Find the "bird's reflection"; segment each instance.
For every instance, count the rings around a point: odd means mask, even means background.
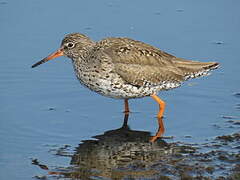
[[[125,113],[124,121],[122,127],[118,129],[107,131],[103,133],[105,134],[93,136],[97,140],[86,140],[81,143],[76,149],[76,151],[72,157],[71,161],[71,165],[73,165],[74,169],[71,173],[64,173],[64,176],[67,177],[85,179],[92,179],[92,177],[97,177],[111,179],[133,178],[140,177],[153,177],[157,172],[151,167],[155,165],[153,163],[161,160],[163,161],[167,154],[173,154],[173,149],[166,142],[160,139],[154,143],[149,142],[150,136],[150,132],[144,131],[139,131],[131,130],[127,124],[129,115]]]

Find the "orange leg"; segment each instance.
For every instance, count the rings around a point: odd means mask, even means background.
[[[128,115],[130,111],[129,108],[128,99],[124,99],[125,111],[124,109],[125,116],[127,113]]]
[[[157,115],[158,120],[159,128],[155,136],[153,136],[150,140],[150,142],[152,142],[156,141],[156,139],[162,136],[165,130],[164,127],[163,119],[163,115],[165,108],[165,102],[158,97],[158,96],[154,94],[150,96],[159,104],[159,111]]]

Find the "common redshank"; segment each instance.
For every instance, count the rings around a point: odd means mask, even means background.
[[[163,115],[165,108],[165,102],[158,97],[157,95],[159,91],[172,89],[180,86],[185,81],[189,79],[207,75],[210,70],[216,69],[219,65],[217,62],[200,62],[178,58],[159,49],[142,42],[127,38],[120,38],[110,37],[97,42],[94,41],[85,35],[78,33],[73,33],[65,36],[59,49],[45,58],[33,65],[32,68],[60,56],[66,56],[72,60],[73,67],[76,75],[81,84],[82,84],[91,90],[105,96],[124,100],[125,108],[125,115],[129,115],[129,110],[128,99],[150,96],[159,104],[159,111],[157,115],[159,127],[156,135],[149,140],[153,143],[157,138],[161,137],[164,132]]]

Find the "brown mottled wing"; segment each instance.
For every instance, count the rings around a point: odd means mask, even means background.
[[[202,62],[187,60],[179,58],[175,58],[177,59],[173,59],[173,61],[178,68],[183,72],[186,77],[189,75],[192,75],[193,79],[195,76],[195,74],[199,74],[198,76],[201,76],[201,74],[198,73],[200,72],[204,72],[216,69],[216,67],[217,69],[219,64],[216,62]]]
[[[163,83],[179,83],[183,80],[183,76],[177,71],[161,67],[150,66],[148,65],[142,66],[137,64],[133,65],[130,65],[121,63],[117,63],[116,65],[115,63],[115,69],[118,74],[127,82],[130,84],[137,86],[147,86],[145,85],[154,86],[160,85]]]
[[[153,86],[160,85],[163,81],[166,82],[178,83],[183,81],[183,75],[181,71],[176,67],[171,59],[175,58],[175,57],[156,48],[147,44],[137,41],[125,38],[109,38],[99,42],[103,43],[107,42],[105,47],[101,43],[101,47],[104,47],[104,53],[108,54],[114,64],[116,73],[118,73],[124,80],[130,84],[137,86],[143,86],[147,84]]]
[[[108,38],[99,42],[100,46],[104,48],[104,52],[111,56],[114,63],[125,63],[131,64],[152,65],[163,65],[171,63],[171,59],[175,57],[159,49],[145,43],[127,38]]]

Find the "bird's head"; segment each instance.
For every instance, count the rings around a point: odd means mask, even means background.
[[[48,61],[58,57],[61,56],[66,56],[72,59],[80,57],[78,58],[81,58],[86,53],[90,46],[92,46],[94,43],[91,39],[84,35],[79,33],[74,33],[66,35],[62,41],[60,48],[56,51],[33,65],[32,64],[32,68],[33,68]]]

